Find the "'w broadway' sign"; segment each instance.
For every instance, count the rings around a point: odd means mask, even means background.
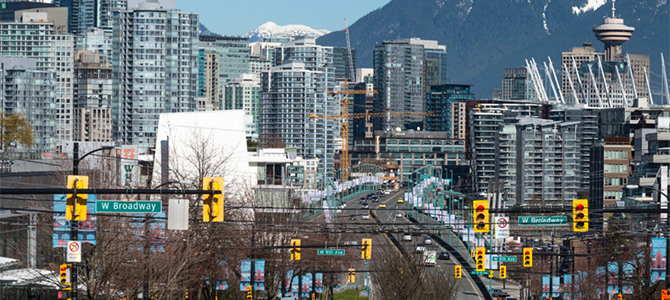
[[[161,212],[162,206],[162,201],[137,201],[133,202],[121,201],[102,201],[98,200],[96,203],[96,208],[97,212],[129,213],[157,213]]]

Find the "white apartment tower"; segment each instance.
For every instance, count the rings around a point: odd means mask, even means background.
[[[165,113],[198,111],[197,89],[198,85],[198,38],[199,18],[197,13],[177,11],[174,7],[174,1],[152,1],[129,4],[129,10],[115,11],[113,25],[113,47],[114,51],[112,60],[113,70],[113,124],[115,131],[115,138],[126,144],[138,145],[142,148],[154,147],[160,113]]]

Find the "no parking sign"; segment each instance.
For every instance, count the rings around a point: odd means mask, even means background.
[[[509,220],[506,216],[502,216],[500,217],[495,217],[495,238],[505,238],[509,237]]]

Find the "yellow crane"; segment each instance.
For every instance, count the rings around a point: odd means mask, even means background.
[[[342,145],[341,168],[342,182],[348,181],[348,169],[350,165],[350,160],[348,150],[348,120],[350,119],[391,117],[389,116],[400,117],[425,116],[433,116],[433,112],[400,112],[390,111],[358,113],[349,114],[348,109],[349,102],[348,95],[365,94],[376,94],[377,90],[348,90],[348,80],[345,80],[343,91],[335,92],[328,92],[329,94],[336,95],[344,95],[342,102],[342,113],[338,116],[318,116],[310,112],[310,118],[325,119],[339,119],[343,120],[342,127]]]

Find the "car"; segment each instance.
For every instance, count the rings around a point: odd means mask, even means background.
[[[384,191],[384,194],[388,194],[387,195],[391,193],[389,192],[391,191],[388,190]]]
[[[404,203],[404,200],[403,199],[399,199],[398,198],[397,203]]]
[[[369,214],[364,214],[363,216],[362,214],[362,219],[365,220],[369,220],[370,218]]]
[[[362,202],[366,200],[366,197],[361,197],[360,200]]]
[[[491,294],[494,297],[502,297],[504,298],[510,296],[507,293],[499,289],[492,289]]]
[[[396,218],[402,218],[403,217],[402,213],[397,213],[396,216]]]
[[[403,237],[402,240],[405,241],[411,241],[412,239],[412,235],[409,233],[405,233],[404,235],[403,233]]]
[[[510,297],[506,297],[508,298],[505,298],[505,300],[519,300],[516,298]]]
[[[356,220],[356,216],[357,215],[353,214],[349,216],[349,220]]]
[[[382,203],[382,204],[379,205],[378,208],[386,208],[386,205]]]
[[[437,259],[442,260],[448,260],[450,259],[450,255],[449,252],[445,251],[440,251],[437,257]]]
[[[362,203],[362,208],[367,209],[369,207],[368,203]]]
[[[432,245],[433,243],[432,239],[429,237],[425,237],[424,244],[428,245]]]
[[[421,253],[425,251],[425,246],[423,244],[419,243],[418,243],[415,250],[416,253]]]

